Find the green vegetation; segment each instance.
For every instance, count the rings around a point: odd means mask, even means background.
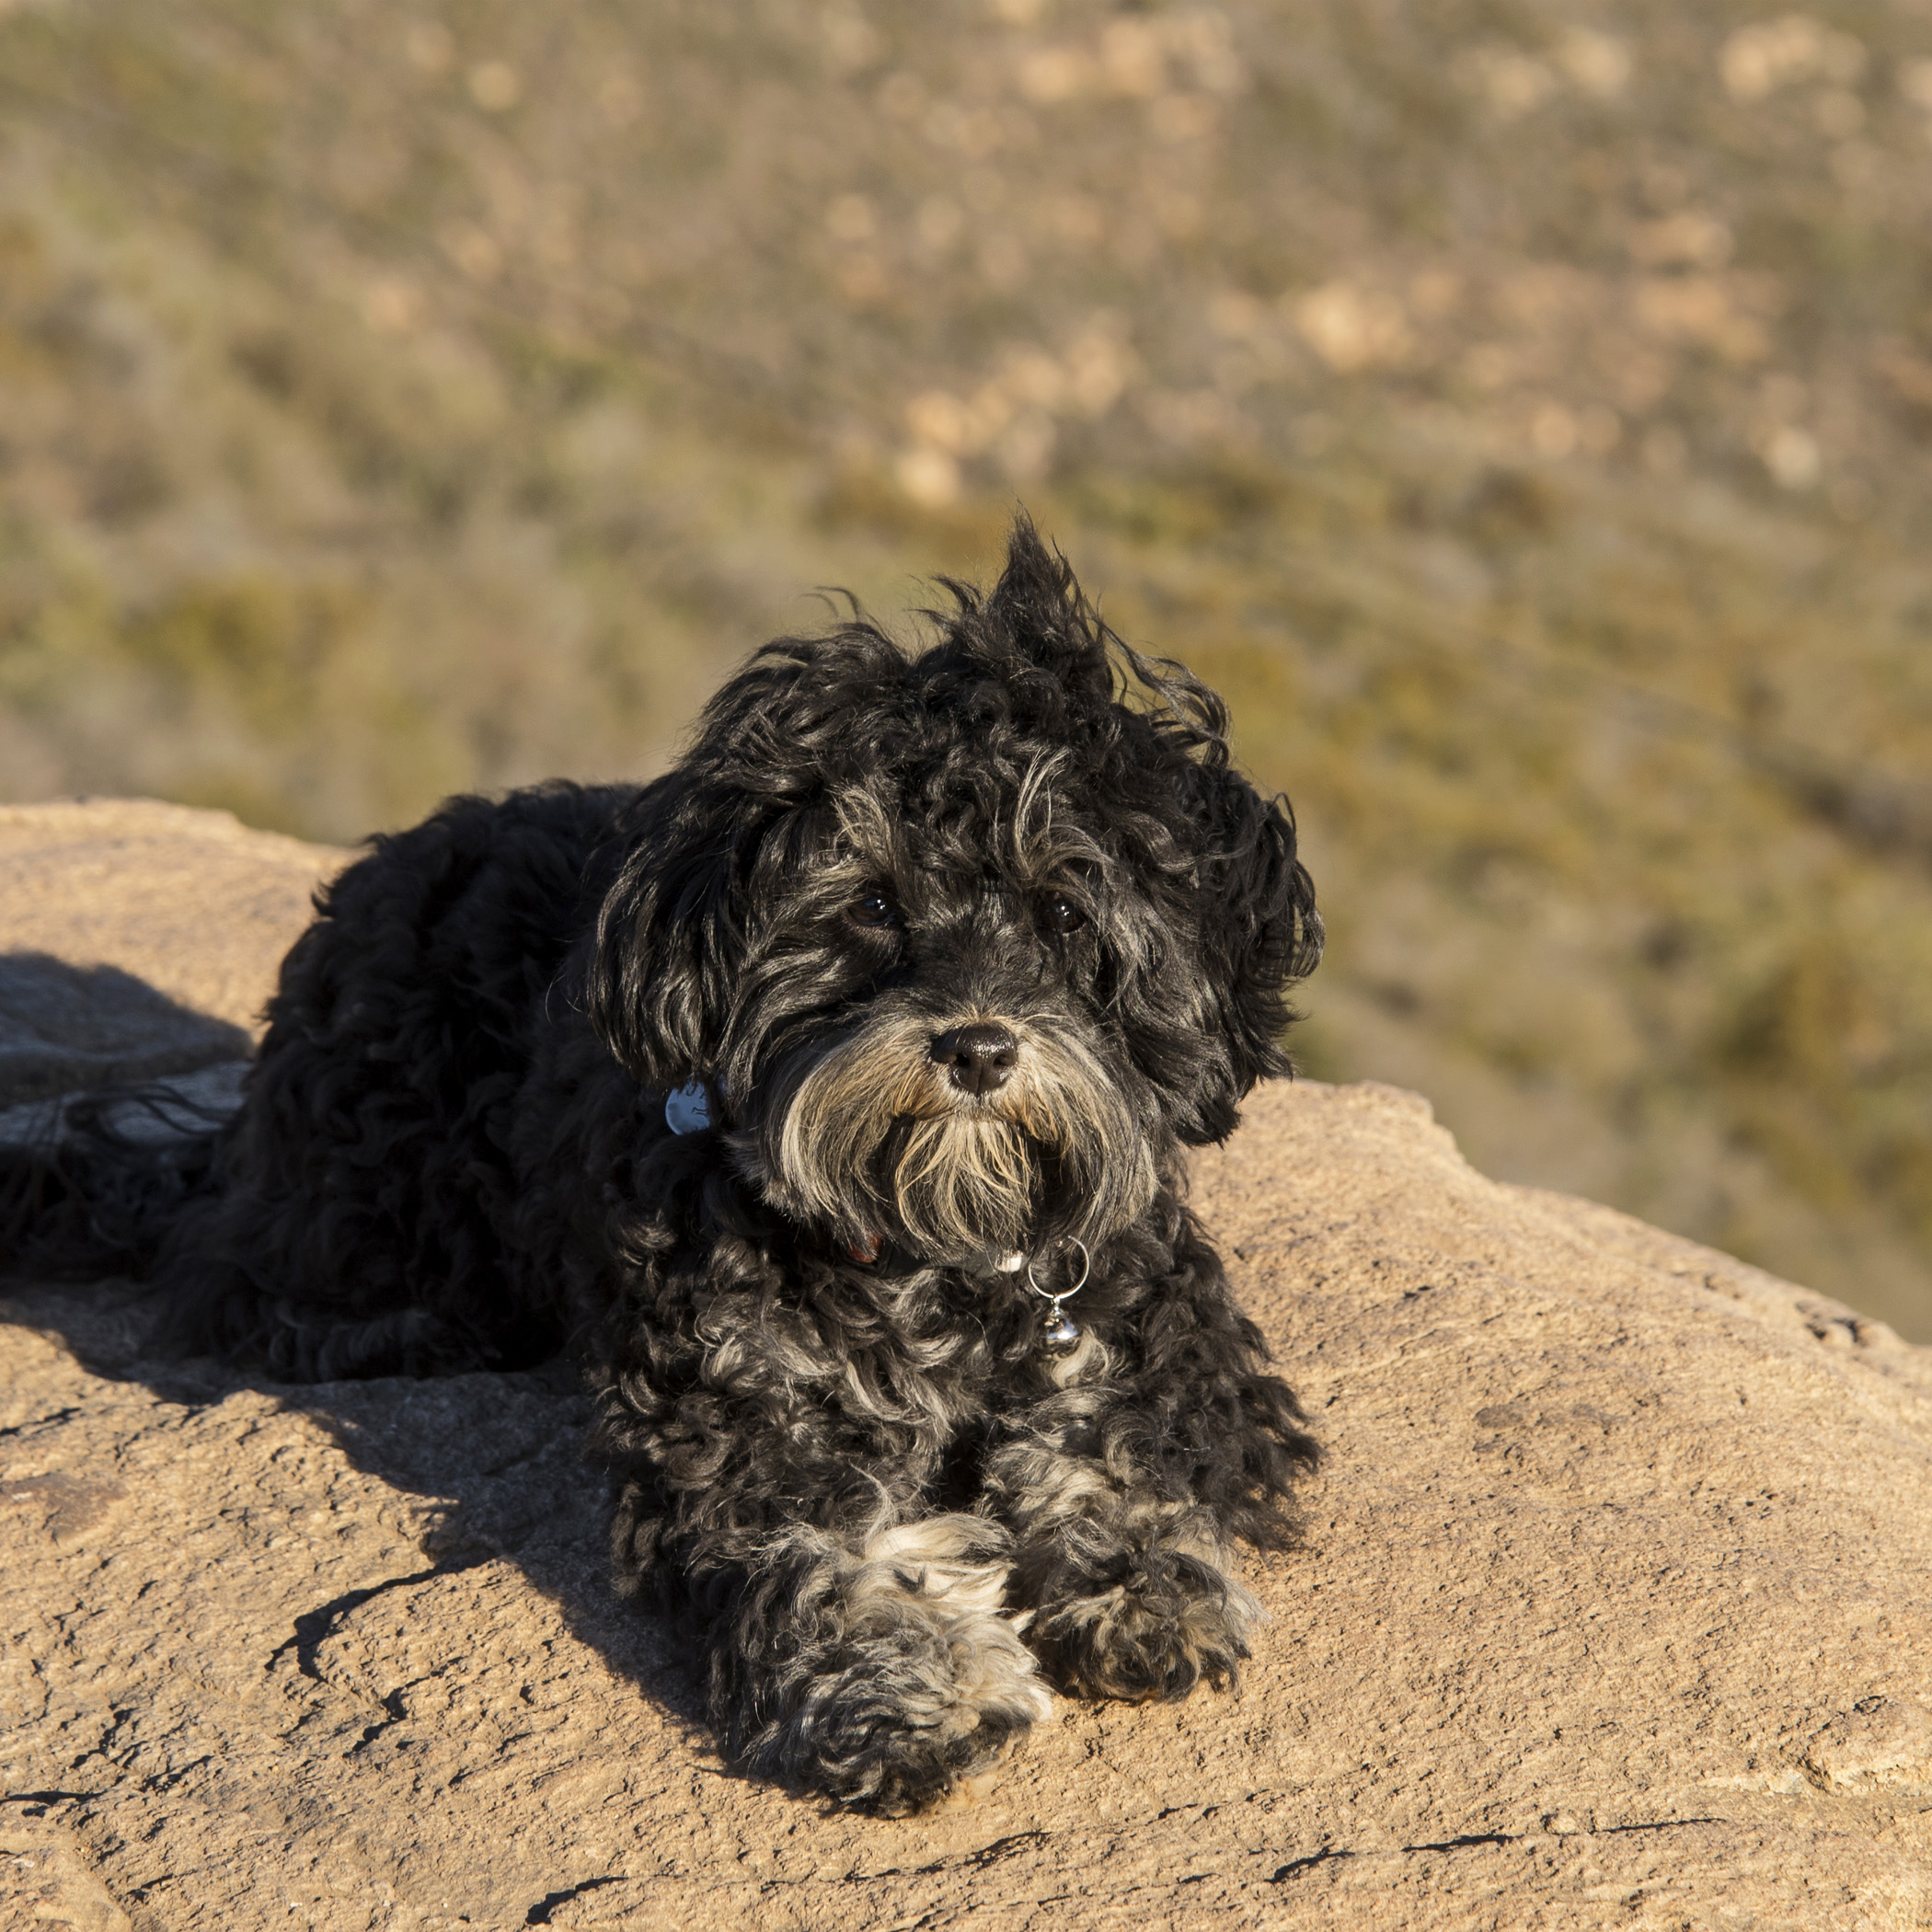
[[[16,0],[0,7],[0,795],[147,791],[336,840],[408,819],[453,788],[652,769],[716,678],[762,637],[817,621],[810,587],[839,582],[887,613],[923,600],[922,574],[988,569],[1015,496],[1061,541],[1129,638],[1189,658],[1234,700],[1244,758],[1295,799],[1334,939],[1305,1001],[1310,1070],[1419,1086],[1489,1172],[1593,1194],[1835,1293],[1932,1340],[1932,11],[1873,2],[1769,18],[1745,5],[1556,4],[1104,6],[1087,0],[579,0],[569,6]]]

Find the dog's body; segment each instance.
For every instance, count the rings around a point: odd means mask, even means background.
[[[1089,1696],[1178,1696],[1244,1658],[1253,1603],[1227,1573],[1233,1539],[1282,1543],[1286,1490],[1315,1451],[1182,1197],[1183,1146],[1225,1137],[1252,1082],[1280,1070],[1284,988],[1315,962],[1320,932],[1289,818],[1228,767],[1219,703],[1175,666],[1151,670],[1100,627],[1065,570],[1023,523],[991,598],[962,591],[936,646],[912,661],[866,623],[768,648],[713,701],[689,757],[650,788],[546,788],[454,803],[346,870],[288,958],[242,1110],[145,1210],[144,1259],[178,1345],[252,1358],[295,1380],[523,1363],[569,1343],[588,1363],[600,1405],[593,1451],[616,1475],[616,1581],[664,1605],[705,1647],[716,1716],[736,1753],[763,1771],[891,1811],[926,1803],[985,1764],[1049,1707],[1044,1679]]]

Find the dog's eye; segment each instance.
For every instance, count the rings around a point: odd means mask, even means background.
[[[1066,897],[1056,895],[1047,900],[1045,908],[1047,922],[1052,929],[1060,933],[1070,933],[1087,924],[1086,914]]]
[[[849,923],[863,929],[875,930],[896,927],[903,923],[901,914],[892,900],[883,892],[877,891],[865,893],[845,907],[845,915]]]

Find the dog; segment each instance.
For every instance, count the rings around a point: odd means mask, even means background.
[[[713,698],[681,764],[646,787],[549,784],[500,799],[458,798],[342,871],[286,959],[238,1114],[162,1150],[76,1107],[63,1144],[9,1184],[17,1259],[87,1247],[145,1278],[170,1348],[251,1363],[285,1381],[521,1367],[572,1348],[595,1390],[592,1455],[612,1473],[615,1581],[686,1631],[703,1657],[713,1719],[730,1752],[753,1773],[888,1815],[924,1808],[984,1770],[1066,1694],[1167,1699],[1235,1678],[1259,1608],[1231,1572],[1235,1543],[1290,1544],[1293,1490],[1317,1451],[1185,1198],[1184,1150],[1226,1138],[1253,1084],[1286,1071],[1287,993],[1319,960],[1322,930],[1286,800],[1264,799],[1231,763],[1223,703],[1182,667],[1128,649],[1022,515],[992,592],[950,581],[927,648],[914,655],[864,616],[765,647]]]

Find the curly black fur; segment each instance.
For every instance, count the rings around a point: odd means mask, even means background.
[[[10,1179],[18,1255],[114,1259],[148,1274],[177,1346],[250,1359],[294,1380],[521,1364],[569,1342],[589,1363],[599,1403],[593,1453],[615,1473],[615,1577],[680,1618],[707,1655],[715,1717],[736,1754],[761,1771],[891,1811],[934,1800],[1046,1712],[1045,1676],[1081,1695],[1168,1698],[1235,1673],[1256,1607],[1227,1570],[1233,1539],[1282,1544],[1289,1489],[1316,1450],[1183,1197],[1182,1148],[1225,1137],[1251,1085],[1283,1070],[1284,990],[1317,960],[1321,931],[1289,813],[1232,769],[1222,703],[1183,669],[1128,651],[1023,520],[993,593],[953,583],[935,646],[911,658],[868,621],[769,645],[713,699],[684,762],[648,788],[547,786],[496,801],[460,798],[349,868],[288,957],[238,1116],[163,1153],[94,1119]],[[1059,1288],[1082,1247],[1092,1258],[1071,1353],[1048,1352],[1026,1265]],[[713,1124],[679,1137],[666,1127],[665,1094],[703,1082]]]

